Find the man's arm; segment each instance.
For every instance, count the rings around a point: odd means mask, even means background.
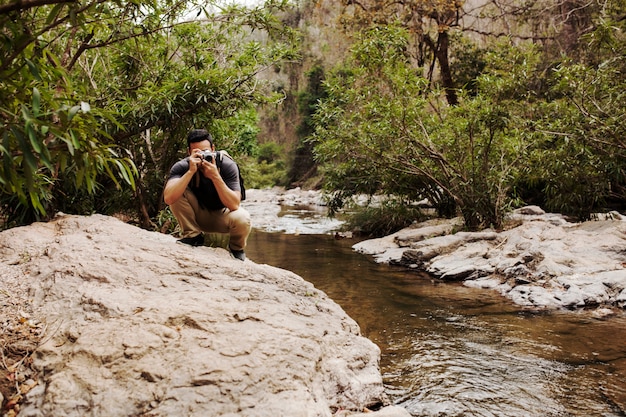
[[[193,179],[198,168],[202,161],[199,157],[189,157],[189,170],[182,176],[168,179],[163,192],[164,200],[167,205],[173,204],[181,198],[189,183]]]
[[[194,176],[194,174],[189,173],[192,171],[187,171],[182,177],[172,178],[168,180],[164,189],[164,200],[167,205],[171,205],[177,201],[181,198],[189,183]]]

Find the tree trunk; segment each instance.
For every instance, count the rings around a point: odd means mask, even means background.
[[[452,106],[458,104],[458,99],[456,89],[455,89],[450,68],[448,56],[449,46],[449,37],[447,31],[444,31],[439,34],[435,55],[440,67],[442,83],[445,90],[448,103]]]

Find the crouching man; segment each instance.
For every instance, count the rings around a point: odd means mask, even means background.
[[[242,261],[246,259],[244,251],[251,228],[249,213],[241,207],[241,189],[239,179],[239,170],[235,162],[230,157],[222,157],[221,168],[216,167],[215,148],[210,133],[203,129],[196,129],[189,132],[187,139],[188,157],[175,163],[172,167],[164,191],[164,198],[178,222],[182,232],[182,237],[178,242],[198,247],[204,243],[203,233],[219,233],[230,234],[229,248],[233,256]]]

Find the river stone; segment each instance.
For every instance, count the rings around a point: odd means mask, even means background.
[[[137,415],[154,416],[321,416],[328,417],[340,409],[358,411],[387,402],[379,368],[380,349],[361,335],[358,325],[334,302],[301,277],[281,269],[233,259],[225,249],[179,245],[172,236],[146,231],[106,216],[59,216],[52,221],[0,232],[3,268],[30,284],[35,314],[45,320],[47,330],[42,343],[33,356],[35,366],[40,372],[39,384],[27,394],[20,417],[99,415],[109,417]]]
[[[403,265],[412,269],[429,273],[435,278],[451,280],[463,280],[466,285],[479,288],[493,288],[520,305],[539,308],[626,307],[626,221],[622,221],[623,216],[605,216],[598,220],[579,223],[568,222],[563,215],[548,213],[537,207],[528,207],[514,211],[509,217],[514,227],[502,231],[462,232],[427,238],[412,226],[405,233],[401,231],[391,236],[405,236],[401,247],[395,238],[388,237],[361,242],[354,246],[355,250],[373,255],[377,261]],[[418,236],[413,242],[408,241],[409,236]]]
[[[451,221],[443,219],[436,219],[418,223],[402,230],[394,234],[394,241],[401,247],[406,247],[410,246],[416,242],[434,237],[448,235],[452,233],[455,228],[462,225],[462,218],[456,218]]]
[[[538,206],[534,205],[530,205],[517,209],[516,211],[517,213],[525,215],[544,215],[545,211]]]
[[[341,411],[336,413],[334,417],[398,417],[411,417],[411,414],[405,409],[401,407],[397,406],[389,406],[375,412],[370,412],[353,414],[352,412],[347,411],[345,412]]]

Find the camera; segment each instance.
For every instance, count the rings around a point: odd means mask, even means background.
[[[212,162],[214,161],[216,154],[215,152],[208,150],[204,150],[200,152],[200,158],[207,161]]]

